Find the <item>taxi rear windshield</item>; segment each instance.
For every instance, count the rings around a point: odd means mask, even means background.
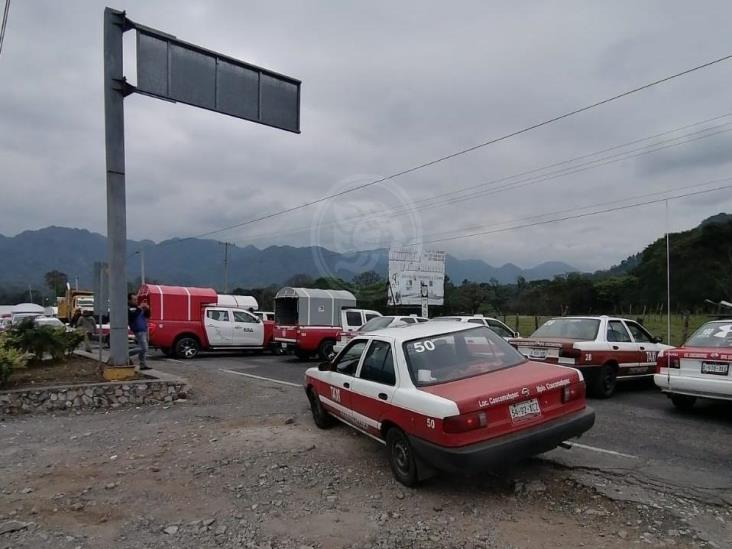
[[[484,326],[471,329],[412,340],[404,343],[403,347],[410,375],[415,386],[427,386],[471,377],[515,366],[526,361],[524,357],[502,338]]]
[[[580,340],[592,340],[596,339],[600,324],[600,320],[594,319],[564,318],[553,319],[548,320],[531,335],[532,338],[566,338]]]
[[[732,322],[727,321],[725,322],[714,322],[705,324],[700,328],[690,337],[685,346],[696,347],[732,347]]]

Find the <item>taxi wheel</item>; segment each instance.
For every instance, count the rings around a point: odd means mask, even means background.
[[[418,482],[418,475],[417,464],[413,450],[405,434],[399,428],[393,427],[387,432],[386,439],[386,444],[388,455],[388,459],[393,473],[397,481],[406,486],[415,486]]]
[[[592,395],[598,398],[608,398],[614,394],[617,382],[617,373],[615,368],[610,364],[605,364],[593,373],[592,388]]]
[[[681,410],[687,411],[693,408],[696,401],[696,397],[685,395],[677,394],[673,394],[670,398],[675,407]]]
[[[332,427],[335,422],[334,418],[321,406],[316,390],[309,389],[307,394],[314,422],[315,422],[316,426],[322,429],[326,429]]]

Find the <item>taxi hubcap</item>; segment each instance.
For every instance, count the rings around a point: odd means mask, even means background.
[[[399,441],[395,443],[393,453],[395,462],[399,469],[406,471],[409,467],[409,452],[404,441]]]

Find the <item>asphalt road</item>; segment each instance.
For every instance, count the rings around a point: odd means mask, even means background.
[[[699,491],[700,499],[713,499],[732,504],[732,402],[699,401],[691,412],[678,412],[665,396],[656,389],[651,380],[621,383],[616,394],[608,400],[589,399],[589,403],[596,411],[596,424],[570,451],[559,449],[546,455],[564,466],[579,468],[597,468],[617,472],[621,471],[654,484],[663,484],[680,492]],[[291,356],[224,354],[208,354],[191,361],[177,361],[181,367],[210,370],[212,375],[230,377],[230,383],[245,383],[264,378],[300,386],[307,367],[317,366],[317,361],[303,362]]]

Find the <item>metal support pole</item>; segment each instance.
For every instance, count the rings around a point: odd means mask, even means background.
[[[107,217],[110,314],[110,364],[114,366],[128,365],[126,298],[127,287],[125,267],[126,249],[126,216],[124,126],[123,36],[126,21],[124,13],[105,7],[104,18],[104,81]]]
[[[669,217],[669,201],[665,200],[666,214],[666,253],[667,295],[667,344],[672,346],[671,339],[671,302],[670,287],[671,289],[670,280],[670,247],[669,226],[670,222]]]
[[[141,248],[139,254],[140,252],[140,261],[141,281],[141,285],[145,285],[146,281],[145,280],[145,271],[144,248]]]
[[[231,244],[225,241],[224,245],[225,249],[224,264],[224,294],[228,294],[228,251]]]

